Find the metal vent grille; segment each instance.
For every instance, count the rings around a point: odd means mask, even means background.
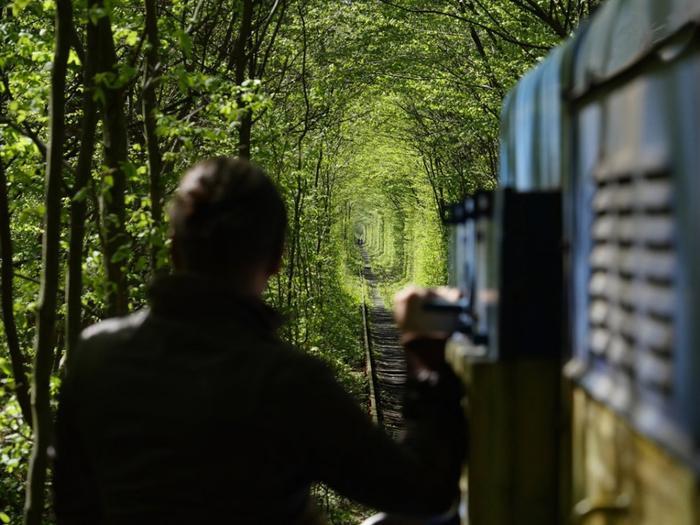
[[[592,204],[593,210],[589,316],[589,349],[608,379],[606,398],[616,409],[629,410],[638,390],[667,399],[673,394],[673,328],[674,324],[676,251],[672,209],[673,187],[669,172],[665,170],[650,170],[633,173],[601,169],[595,173],[596,188]]]

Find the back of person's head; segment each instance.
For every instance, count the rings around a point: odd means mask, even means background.
[[[169,209],[174,261],[178,269],[215,278],[233,279],[237,277],[244,278],[252,271],[261,269],[273,274],[278,268],[282,255],[287,224],[286,210],[282,198],[273,183],[259,167],[244,159],[227,157],[217,157],[197,163],[185,174],[173,198]]]

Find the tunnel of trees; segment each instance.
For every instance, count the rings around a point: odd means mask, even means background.
[[[83,327],[106,317],[125,314],[145,306],[147,285],[154,274],[169,271],[166,204],[184,170],[196,160],[213,155],[241,155],[263,166],[281,189],[288,206],[290,224],[284,267],[267,292],[267,301],[290,318],[282,335],[301,349],[327,359],[342,381],[361,401],[365,390],[361,331],[358,237],[363,239],[387,297],[403,283],[440,284],[446,281],[447,234],[440,218],[446,206],[481,188],[494,188],[498,177],[498,119],[503,98],[514,83],[595,8],[593,0],[180,0],[0,0],[0,379],[0,523],[52,523],[49,490],[51,427],[62,367]],[[320,489],[334,523],[347,523],[357,511]]]

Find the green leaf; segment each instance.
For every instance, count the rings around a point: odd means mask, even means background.
[[[7,376],[12,376],[12,371],[9,362],[6,358],[0,358],[0,372]]]
[[[0,512],[0,522],[1,522],[5,524],[9,524],[10,522],[10,518],[6,513],[2,512]]]
[[[115,85],[111,86],[117,88],[123,86],[137,74],[137,69],[127,64],[120,64],[119,69],[119,74],[116,80]]]
[[[78,55],[77,54],[74,49],[70,49],[69,57],[68,60],[68,64],[80,65],[81,63]]]
[[[190,58],[192,50],[193,44],[190,36],[186,32],[182,30],[178,30],[176,35],[180,46],[184,53],[187,58]]]
[[[128,259],[131,254],[130,245],[126,244],[119,247],[116,252],[112,255],[111,259],[111,263],[117,263]]]
[[[12,4],[12,9],[15,16],[19,15],[31,2],[31,0],[15,0]]]
[[[95,86],[93,92],[93,100],[102,104],[106,104],[106,97],[104,92],[101,87]]]
[[[84,201],[87,197],[88,193],[88,187],[86,186],[82,188],[73,196],[73,201],[76,202],[80,202]]]
[[[134,46],[138,43],[139,39],[139,35],[138,32],[132,30],[130,31],[129,31],[125,39],[126,43],[130,46]]]
[[[191,84],[190,76],[184,68],[179,68],[177,72],[178,80],[178,85],[182,93],[186,94]]]

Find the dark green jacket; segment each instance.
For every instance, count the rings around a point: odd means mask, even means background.
[[[445,370],[437,384],[408,380],[406,411],[408,432],[403,444],[397,444],[372,423],[358,403],[340,387],[325,365],[276,339],[277,317],[263,304],[211,286],[195,277],[177,276],[163,279],[152,288],[152,308],[124,318],[110,319],[86,329],[68,368],[61,394],[57,428],[55,475],[56,512],[61,524],[148,524],[299,523],[309,501],[309,486],[315,482],[323,482],[350,498],[384,511],[421,516],[444,511],[456,498],[458,477],[464,450],[464,432],[457,380]]]

